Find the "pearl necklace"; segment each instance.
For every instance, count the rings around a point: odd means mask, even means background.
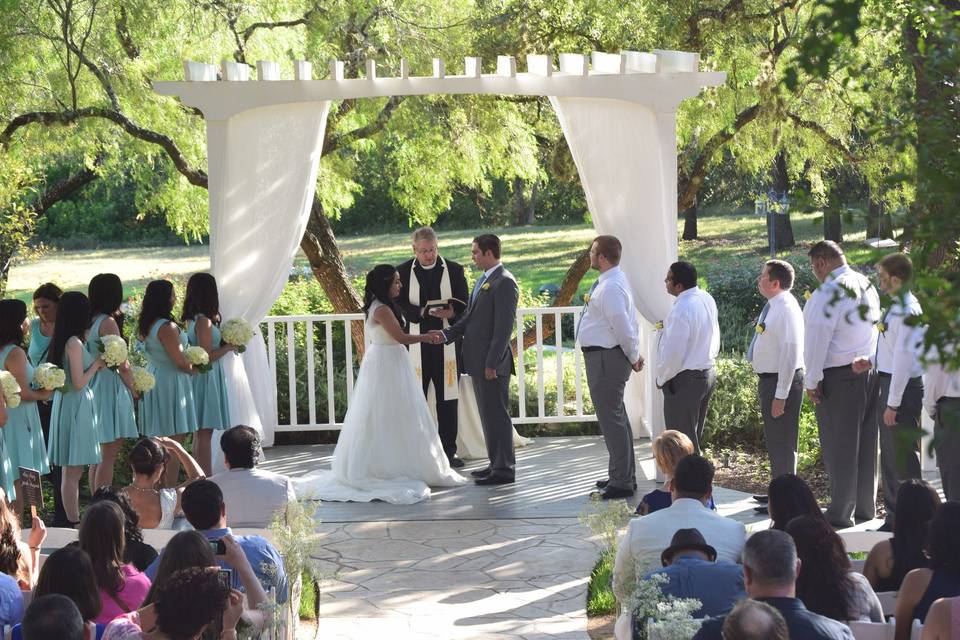
[[[142,493],[155,494],[159,493],[157,489],[153,488],[143,488],[131,483],[127,486],[137,491]]]

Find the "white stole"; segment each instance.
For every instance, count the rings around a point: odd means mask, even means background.
[[[458,399],[458,375],[455,344],[451,343],[444,345],[443,356],[444,363],[443,376],[443,401]],[[440,299],[448,300],[453,297],[448,267],[439,255],[434,268],[443,267],[440,286]],[[409,303],[420,308],[420,284],[415,272],[417,261],[415,258],[411,264],[409,282]],[[409,346],[409,354],[417,379],[422,381],[421,343],[414,343]],[[417,335],[421,334],[419,323],[409,322],[409,335]],[[446,319],[442,319],[442,325],[444,329],[450,326]]]

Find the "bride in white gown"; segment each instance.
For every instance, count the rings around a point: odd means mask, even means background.
[[[400,294],[400,277],[391,265],[378,265],[367,275],[365,291],[365,333],[367,345],[347,413],[334,453],[331,471],[322,471],[294,481],[297,495],[321,500],[366,502],[380,500],[396,504],[412,504],[430,497],[430,486],[454,486],[467,483],[467,479],[451,469],[423,394],[421,384],[415,377],[404,345],[428,340],[428,335],[414,336],[405,333],[390,302]]]

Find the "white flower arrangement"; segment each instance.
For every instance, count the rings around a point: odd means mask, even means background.
[[[37,387],[44,390],[55,390],[64,387],[66,383],[66,377],[63,369],[49,362],[46,362],[39,365],[34,371],[33,380]]]
[[[221,333],[223,340],[227,343],[237,347],[237,353],[244,353],[247,344],[253,338],[254,332],[250,324],[244,318],[235,318],[225,321],[221,327]]]
[[[132,370],[132,377],[134,389],[141,395],[148,392],[153,389],[156,383],[155,376],[142,367],[134,367]]]
[[[694,618],[692,614],[702,607],[701,600],[689,598],[679,599],[662,593],[661,585],[670,581],[664,574],[653,574],[647,579],[639,579],[632,595],[623,604],[624,608],[632,611],[635,619],[644,631],[647,640],[686,640],[692,637],[702,624],[703,620]],[[639,573],[642,567],[637,567]]]
[[[206,350],[199,346],[192,346],[184,349],[184,356],[188,362],[196,368],[199,372],[206,373],[212,369],[209,359],[209,355]]]
[[[104,361],[108,367],[115,370],[128,360],[128,351],[127,344],[121,336],[117,335],[107,335],[101,337],[99,349]]]
[[[2,389],[6,406],[11,409],[19,406],[21,401],[20,394],[21,388],[15,377],[9,371],[0,371],[0,386]]]

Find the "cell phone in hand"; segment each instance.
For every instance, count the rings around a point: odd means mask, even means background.
[[[209,540],[210,547],[212,552],[216,555],[226,555],[226,547],[224,541],[221,539],[216,539],[214,540]]]
[[[227,589],[232,589],[232,570],[224,568],[220,568],[218,572],[218,578],[221,584]]]

